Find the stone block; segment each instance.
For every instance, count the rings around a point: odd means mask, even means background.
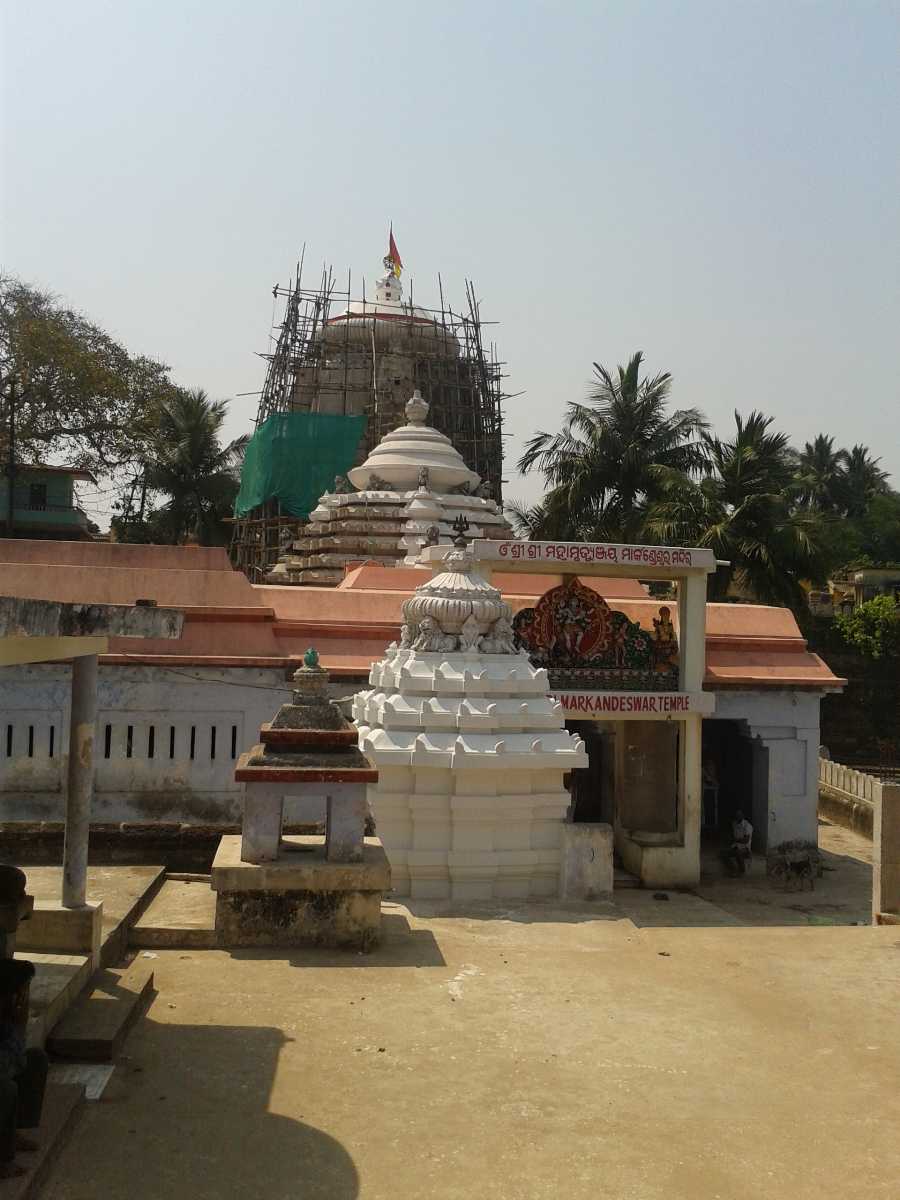
[[[277,860],[281,839],[284,803],[283,796],[272,794],[266,790],[258,794],[253,783],[246,786],[243,818],[241,860],[250,863],[270,862]]]
[[[249,890],[302,890],[315,887],[321,890],[387,890],[390,886],[390,868],[379,838],[365,838],[363,862],[358,863],[330,863],[326,860],[324,842],[321,837],[301,835],[286,837],[284,843],[300,848],[295,852],[283,848],[276,863],[248,864],[240,860],[240,836],[229,835],[221,838],[212,867],[211,886],[216,891]]]
[[[363,860],[366,813],[365,786],[360,786],[341,794],[328,795],[326,803],[326,859],[331,862],[358,862]]]
[[[350,948],[366,952],[377,945],[381,936],[381,892],[345,891],[286,890],[278,891],[218,892],[216,899],[216,932],[220,944],[226,947],[258,946]]]
[[[610,825],[603,823],[567,823],[562,826],[562,842],[560,866],[560,894],[563,899],[578,900],[608,899],[613,890],[613,831]]]
[[[330,862],[325,856],[325,847],[320,839],[303,837],[288,839],[303,849],[297,852],[284,849],[276,863],[252,864],[240,861],[239,837],[223,837],[212,868],[211,885],[216,894],[216,931],[221,946],[300,946],[345,947],[368,951],[380,940],[382,895],[390,888],[390,868],[378,838],[366,839],[361,862]]]
[[[416,875],[410,869],[409,876],[409,886],[407,891],[397,894],[408,895],[413,899],[445,899],[450,897],[450,886],[449,875],[441,878],[424,877]]]
[[[18,927],[16,948],[19,953],[28,951],[56,954],[77,954],[89,956],[93,964],[98,965],[102,941],[102,903],[90,904],[75,908],[64,907],[60,902],[42,901],[36,904],[29,920]]]

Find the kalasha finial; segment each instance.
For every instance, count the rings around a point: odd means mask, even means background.
[[[452,540],[454,545],[460,549],[465,549],[468,542],[466,535],[470,527],[469,521],[460,513],[451,525],[455,535]]]
[[[292,678],[294,684],[293,701],[295,705],[309,702],[326,695],[329,675],[321,666],[318,653],[315,648],[309,647],[304,653],[302,666],[295,671]]]
[[[408,423],[415,425],[420,425],[424,424],[428,414],[429,408],[429,404],[422,396],[420,390],[416,388],[412,396],[405,406],[405,412]]]

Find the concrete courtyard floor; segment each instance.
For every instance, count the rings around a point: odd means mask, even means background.
[[[385,904],[385,943],[371,956],[322,952],[158,950],[154,964],[158,994],[125,1045],[125,1053],[101,1101],[89,1105],[42,1194],[49,1200],[150,1200],[465,1199],[743,1200],[749,1198],[896,1200],[900,1187],[900,928],[797,926],[793,903],[809,904],[809,893],[781,896],[787,920],[757,927],[701,897],[620,892],[616,904],[601,906],[481,905],[451,917],[441,905]]]

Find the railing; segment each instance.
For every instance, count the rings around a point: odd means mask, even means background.
[[[877,776],[857,770],[827,759],[819,758],[819,784],[844,793],[850,797],[872,803],[875,797],[875,791],[881,781]]]
[[[853,770],[871,776],[884,783],[900,783],[900,765],[895,764],[885,765],[862,763],[853,764]]]

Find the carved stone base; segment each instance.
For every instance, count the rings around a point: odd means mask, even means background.
[[[378,838],[367,839],[362,863],[342,864],[327,862],[321,838],[289,838],[286,845],[296,845],[297,850],[284,849],[276,862],[257,866],[240,861],[240,837],[227,836],[222,839],[212,869],[212,887],[216,894],[216,929],[221,946],[299,946],[344,947],[366,951],[378,944],[381,934],[381,903],[384,892],[390,889],[390,868]]]

